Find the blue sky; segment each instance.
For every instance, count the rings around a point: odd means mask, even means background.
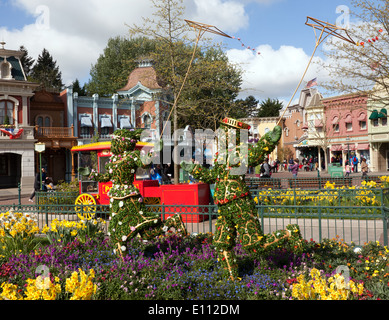
[[[187,12],[184,18],[215,25],[223,31],[232,36],[239,37],[245,45],[255,48],[262,53],[258,56],[242,47],[239,41],[225,38],[215,40],[223,41],[228,55],[231,61],[240,65],[245,72],[242,97],[252,94],[259,100],[269,97],[287,101],[296,87],[314,48],[314,34],[312,28],[305,25],[306,17],[311,16],[334,24],[341,14],[336,12],[337,6],[344,5],[352,9],[351,0],[231,0],[184,0]],[[113,0],[109,1],[95,0],[0,0],[0,39],[6,42],[6,48],[16,49],[23,44],[35,60],[44,47],[52,54],[59,66],[66,84],[77,78],[83,83],[89,80],[90,66],[94,64],[106,45],[109,38],[119,35],[127,36],[126,24],[141,23],[141,17],[151,17],[152,9],[149,0]],[[309,69],[305,82],[316,76],[320,85],[320,79],[325,79],[327,75],[321,74],[315,66]],[[320,48],[314,57],[324,59]]]

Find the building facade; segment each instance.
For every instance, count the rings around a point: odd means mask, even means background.
[[[367,112],[368,120],[367,118],[368,130],[368,138],[370,146],[371,160],[369,168],[373,171],[389,171],[389,128],[387,118],[387,106],[389,101],[387,96],[387,92],[385,88],[374,87],[374,100],[372,97],[368,101]]]
[[[34,128],[30,122],[30,101],[38,85],[27,80],[20,60],[23,54],[21,51],[9,50],[4,48],[5,43],[2,43],[2,48],[0,48],[0,188],[8,188],[17,187],[19,183],[26,190],[33,188],[35,171],[34,160],[34,145],[36,141],[34,137]]]
[[[369,165],[371,161],[370,156],[370,147],[368,134],[367,107],[368,96],[365,94],[349,94],[345,95],[327,98],[321,101],[324,107],[325,133],[328,143],[328,159],[342,159],[343,165],[346,159],[348,159],[355,154],[360,159],[364,157]]]

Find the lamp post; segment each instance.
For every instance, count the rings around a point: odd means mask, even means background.
[[[35,146],[35,151],[39,153],[39,166],[40,184],[40,189],[42,192],[42,171],[41,173],[42,167],[42,160],[41,156],[43,151],[44,153],[45,149],[45,143],[36,143]]]

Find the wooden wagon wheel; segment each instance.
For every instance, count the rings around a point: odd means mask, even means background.
[[[144,203],[147,205],[160,205],[161,203],[161,198],[157,197],[145,197],[144,199]],[[149,207],[146,209],[150,212],[155,212],[155,208],[151,208]],[[161,212],[162,208],[159,208],[157,211]]]
[[[82,219],[90,220],[95,216],[96,208],[96,202],[94,198],[94,197],[89,194],[84,193],[77,197],[75,201],[75,206],[76,204],[75,210],[79,218]],[[86,207],[82,207],[78,205],[89,205]]]

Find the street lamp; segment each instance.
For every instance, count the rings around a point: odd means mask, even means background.
[[[40,184],[40,189],[42,192],[42,171],[41,173],[42,167],[42,160],[41,156],[42,154],[45,150],[45,143],[36,143],[35,146],[35,151],[39,153],[39,166]]]

